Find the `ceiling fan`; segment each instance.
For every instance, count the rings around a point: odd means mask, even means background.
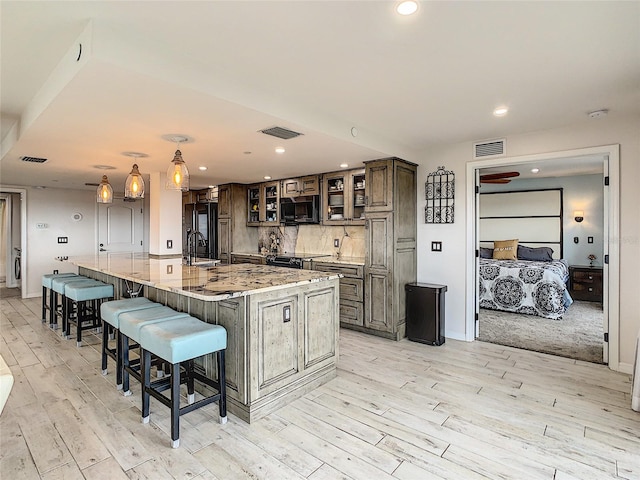
[[[499,184],[504,184],[509,183],[511,178],[518,177],[521,173],[513,171],[511,172],[506,172],[491,174],[480,175],[480,183]]]

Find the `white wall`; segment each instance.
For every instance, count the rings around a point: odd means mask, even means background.
[[[419,160],[418,179],[419,216],[418,221],[418,281],[446,284],[448,288],[446,295],[446,337],[464,339],[466,326],[465,322],[467,309],[474,299],[466,299],[466,283],[476,281],[466,277],[466,194],[466,163],[472,161],[472,141],[432,148],[422,153]],[[611,248],[619,248],[620,262],[620,301],[619,362],[626,368],[632,364],[636,337],[640,328],[640,296],[637,291],[640,280],[640,178],[640,117],[617,118],[612,114],[607,117],[595,120],[585,120],[576,125],[562,128],[506,137],[508,157],[513,157],[620,143],[620,238],[610,238]],[[441,165],[456,173],[456,184],[455,223],[450,225],[424,225],[424,184],[428,174]],[[433,239],[443,241],[442,253],[430,252],[430,244]]]
[[[27,271],[26,297],[40,296],[42,292],[41,278],[43,274],[50,273],[56,268],[61,272],[77,272],[77,268],[69,263],[56,261],[54,257],[63,256],[90,255],[95,253],[97,248],[96,227],[96,204],[94,191],[68,190],[51,188],[41,189],[30,188],[27,192],[27,223],[26,227],[27,241],[26,251],[23,255],[28,262],[22,268]],[[58,237],[68,236],[68,244],[57,244]],[[74,220],[73,213],[82,214],[82,220]],[[48,228],[37,228],[38,223],[45,223]]]
[[[572,265],[589,265],[587,256],[592,253],[598,257],[593,265],[602,266],[604,231],[603,174],[598,175],[585,175],[514,180],[508,184],[498,185],[482,184],[481,193],[504,191],[535,190],[540,189],[563,188],[563,234],[564,258]],[[573,212],[577,210],[584,210],[584,220],[580,223],[575,222]],[[588,244],[587,240],[589,236],[593,237],[593,244]],[[580,243],[574,244],[574,237],[578,237]]]

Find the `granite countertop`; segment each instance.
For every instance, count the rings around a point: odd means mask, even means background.
[[[68,261],[77,266],[104,273],[133,282],[208,301],[217,301],[229,298],[249,295],[253,293],[262,292],[339,278],[338,274],[308,270],[283,268],[264,265],[240,264],[209,266],[183,266],[181,258],[161,259],[151,258],[145,253],[110,253],[95,256],[70,257]]]

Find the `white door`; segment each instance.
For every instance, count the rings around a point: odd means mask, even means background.
[[[99,252],[143,252],[143,200],[137,200],[132,202],[114,198],[113,203],[109,204],[98,204],[98,238],[99,242],[98,249]]]

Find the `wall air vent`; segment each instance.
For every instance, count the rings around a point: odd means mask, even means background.
[[[46,163],[49,159],[43,158],[26,156],[22,156],[21,158],[20,156],[20,160],[24,162],[38,163],[43,164],[41,163]]]
[[[283,139],[289,139],[297,137],[304,134],[281,127],[274,126],[274,127],[267,128],[259,131],[260,132],[269,135],[277,137]]]
[[[474,147],[473,158],[475,159],[491,157],[496,157],[505,155],[506,151],[506,139],[498,139],[489,141],[474,143]]]

